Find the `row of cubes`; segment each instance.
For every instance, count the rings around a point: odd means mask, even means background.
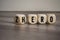
[[[50,24],[54,24],[56,21],[56,15],[54,14],[30,14],[26,15],[22,14],[16,14],[15,18],[14,19],[15,23],[18,24],[26,24],[24,23],[35,24],[37,23],[42,24],[47,24],[45,23]]]

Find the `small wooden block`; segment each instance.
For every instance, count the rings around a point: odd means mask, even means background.
[[[20,23],[20,19],[19,15],[21,14],[16,14],[16,16],[14,18],[15,23],[18,24]]]
[[[56,15],[54,14],[47,14],[48,22],[50,24],[54,24],[56,21]]]
[[[36,24],[37,22],[37,15],[35,14],[29,14],[28,17],[28,22],[31,24]]]
[[[45,14],[38,14],[38,23],[43,24],[45,24],[47,21],[47,15]]]

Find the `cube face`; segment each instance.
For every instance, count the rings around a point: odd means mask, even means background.
[[[24,15],[20,15],[20,24],[25,24],[26,22],[26,16]]]
[[[15,22],[18,24],[25,24],[26,22],[26,16],[23,14],[17,14],[15,18]]]
[[[37,22],[37,15],[35,14],[29,14],[28,17],[28,22],[31,24],[36,24]]]
[[[47,14],[48,22],[50,24],[54,24],[56,21],[56,15],[54,14]]]
[[[47,21],[47,15],[43,14],[38,14],[38,23],[43,24],[45,24]]]
[[[14,20],[15,22],[15,23],[19,24],[20,20],[19,16],[15,16]]]

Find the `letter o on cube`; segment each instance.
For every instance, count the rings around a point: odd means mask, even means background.
[[[15,22],[18,24],[25,24],[26,22],[26,16],[23,14],[16,14],[15,18]]]
[[[28,17],[28,22],[31,24],[36,24],[37,22],[37,15],[35,14],[29,14]]]
[[[46,23],[53,24],[56,22],[56,15],[54,14],[47,14],[48,22]]]
[[[43,14],[38,14],[38,23],[43,24],[45,24],[47,21],[47,15]]]

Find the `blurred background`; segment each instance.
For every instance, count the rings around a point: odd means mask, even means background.
[[[0,11],[60,11],[60,0],[0,0]]]
[[[0,40],[60,40],[60,0],[0,0]],[[16,25],[14,21],[14,18],[16,14],[26,14],[24,15],[31,14],[48,14],[46,13],[51,14],[52,14],[52,13],[56,15],[56,23],[51,25],[50,23],[50,25],[46,24],[42,25],[40,24],[30,25],[32,24],[27,24],[27,23],[23,25]]]

